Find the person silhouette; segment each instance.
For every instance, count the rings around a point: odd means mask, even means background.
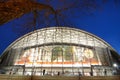
[[[105,77],[107,74],[107,70],[105,68],[104,73]]]
[[[43,71],[43,75],[45,75],[45,68]]]

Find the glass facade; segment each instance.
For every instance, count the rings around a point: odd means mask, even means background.
[[[113,64],[109,61],[113,61],[112,60],[109,49],[112,49],[111,46],[106,43],[106,42],[92,34],[85,31],[72,28],[64,27],[49,27],[51,28],[46,28],[34,31],[23,36],[11,44],[4,52],[2,56],[6,56],[6,60],[2,60],[1,64],[6,66],[14,66],[14,71],[16,70],[19,72],[16,74],[21,74],[38,75],[42,75],[46,74],[51,75],[56,75],[60,73],[63,74],[76,74],[79,72],[80,72],[84,75],[89,75],[89,72],[91,72],[91,67],[93,67],[97,75],[98,68],[96,71],[94,66],[99,66],[102,71],[101,66],[108,66],[109,68],[108,67],[109,71],[111,68],[109,67]]]
[[[60,45],[56,45],[52,46],[48,46],[33,48],[28,49],[24,50],[24,51],[16,61],[15,59],[15,65],[21,65],[32,66],[33,61],[35,65],[36,66],[40,66],[42,65],[44,67],[51,67],[51,65],[54,67],[62,67],[60,66],[67,67],[72,67],[74,65],[75,67],[79,65],[79,66],[83,66],[80,64],[82,63],[84,67],[90,67],[90,64],[95,65],[101,65],[101,63],[102,62],[98,61],[98,59],[93,49],[87,48],[76,46]]]

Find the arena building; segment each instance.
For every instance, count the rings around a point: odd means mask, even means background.
[[[81,30],[73,28],[65,27],[48,27],[50,28],[45,28],[33,31],[21,37],[12,43],[2,54],[0,58],[0,72],[5,74],[9,74],[28,75],[53,75],[51,76],[58,75],[64,75],[68,76],[75,75],[82,75],[87,76],[91,75],[95,76],[112,75],[116,70],[117,69],[113,66],[117,67],[118,63],[119,56],[117,52],[106,42],[100,38],[88,32]]]

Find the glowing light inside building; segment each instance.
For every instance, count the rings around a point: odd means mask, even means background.
[[[18,74],[27,74],[31,75],[33,74],[38,75],[42,75],[43,70],[46,70],[46,74],[50,74],[53,75],[57,74],[57,72],[63,73],[67,73],[71,74],[72,73],[77,74],[79,70],[80,71],[81,71],[83,75],[88,75],[91,70],[91,67],[94,66],[99,66],[94,68],[97,74],[98,67],[99,69],[103,69],[101,66],[107,66],[109,70],[109,68],[112,64],[113,65],[110,61],[112,61],[112,59],[109,51],[114,49],[108,44],[104,41],[96,36],[85,31],[80,30],[72,28],[64,27],[53,27],[49,28],[46,28],[34,31],[23,36],[11,44],[3,53],[1,60],[1,65],[4,66],[8,66],[4,68],[9,69],[8,67],[15,66],[14,68],[18,71]],[[116,66],[115,63],[114,66]]]

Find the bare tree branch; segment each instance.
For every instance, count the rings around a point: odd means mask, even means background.
[[[51,12],[52,13],[54,14],[55,11],[54,10],[51,6],[39,3],[28,0],[19,0],[13,1],[15,0],[10,0],[6,2],[0,2],[0,25],[1,25],[7,22],[16,18],[18,18],[25,14],[35,10],[40,10],[40,11],[44,9],[49,9]]]
[[[39,26],[55,26],[68,25],[68,22],[70,26],[72,23],[70,25],[70,21],[73,18],[80,18],[80,17],[85,15],[89,15],[93,14],[95,10],[97,10],[101,7],[101,3],[102,4],[109,2],[109,0],[100,0],[102,1],[94,0],[0,0],[0,25],[1,25],[15,19],[21,19],[21,17],[27,14],[28,16],[28,13],[33,14],[32,16],[27,17],[28,19],[24,21],[24,20],[19,21],[19,22],[23,21],[25,22],[21,24],[19,23],[20,30],[19,28],[18,31],[26,32],[30,31],[34,29],[35,31],[38,27],[37,28],[36,24],[39,24]],[[118,3],[119,0],[113,0],[117,3]],[[32,19],[33,20],[29,20],[29,17]],[[69,19],[70,17],[71,19]]]

